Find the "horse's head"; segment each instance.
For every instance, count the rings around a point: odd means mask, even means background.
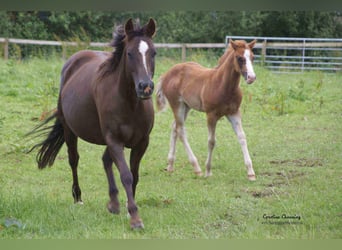
[[[126,37],[126,44],[124,54],[126,58],[126,71],[133,79],[135,85],[135,89],[138,97],[142,99],[150,98],[153,92],[154,88],[154,84],[152,80],[154,74],[155,64],[154,57],[155,59],[156,51],[152,39],[155,33],[156,29],[156,24],[154,20],[150,19],[148,23],[138,30],[134,28],[134,25],[132,19],[129,19],[126,23],[124,28]]]
[[[256,42],[256,40],[254,40],[248,44],[244,41],[239,41],[241,40],[236,41],[230,40],[230,44],[232,48],[234,51],[235,58],[234,60],[234,64],[236,71],[241,73],[248,84],[250,84],[254,82],[256,78],[256,75],[254,71],[253,66],[252,64],[254,55],[252,51],[253,48]]]

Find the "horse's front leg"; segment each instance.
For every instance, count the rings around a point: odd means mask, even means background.
[[[133,191],[133,195],[135,198],[136,191],[136,187],[138,183],[139,179],[139,170],[140,162],[143,156],[144,155],[149,143],[149,138],[147,135],[147,138],[143,139],[136,147],[132,148],[130,155],[130,167],[133,178],[133,186],[132,184]]]
[[[247,145],[247,142],[245,134],[243,128],[242,129],[241,114],[239,110],[236,114],[232,115],[228,115],[227,117],[231,124],[238,138],[243,153],[245,165],[247,169],[248,179],[252,181],[256,180],[255,172],[254,171],[251,158],[250,157]]]
[[[134,200],[133,189],[133,176],[127,165],[124,155],[124,145],[121,143],[119,143],[114,140],[110,138],[111,139],[107,139],[107,143],[110,155],[111,155],[112,159],[119,170],[120,174],[121,181],[125,189],[127,197],[127,208],[130,215],[130,225],[132,229],[142,228],[144,227],[143,223],[138,214],[138,209]]]
[[[120,212],[120,206],[118,198],[118,190],[115,183],[112,167],[113,159],[112,161],[108,147],[107,147],[103,155],[102,159],[107,178],[109,187],[109,194],[110,200],[108,203],[107,207],[110,213],[119,214]]]

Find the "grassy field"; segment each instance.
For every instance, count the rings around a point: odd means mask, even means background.
[[[36,141],[25,139],[24,135],[34,127],[45,113],[55,107],[59,85],[59,74],[63,61],[56,59],[44,60],[32,59],[28,61],[0,61],[0,238],[10,239],[45,238],[82,239],[133,239],[137,238],[182,239],[196,238],[255,239],[342,239],[342,99],[341,74],[328,74],[316,72],[300,74],[275,74],[256,66],[257,81],[252,85],[241,84],[244,91],[244,99],[242,104],[243,122],[257,178],[256,182],[248,182],[239,144],[231,127],[223,118],[217,126],[217,142],[213,158],[213,176],[209,178],[195,176],[180,142],[177,148],[176,171],[171,174],[165,172],[172,115],[170,110],[157,114],[149,148],[141,163],[140,176],[136,200],[146,229],[139,231],[130,231],[126,210],[122,209],[120,216],[107,213],[107,183],[101,160],[104,148],[79,141],[80,160],[79,175],[84,205],[74,205],[71,193],[72,178],[64,145],[52,168],[38,171],[35,161],[35,154],[25,154]],[[203,169],[207,153],[207,131],[204,113],[190,112],[187,124],[189,141]],[[176,62],[170,59],[158,58],[155,80]],[[217,59],[210,60],[199,54],[192,59],[213,67]],[[121,205],[125,204],[125,194],[115,169],[116,180],[119,184]]]

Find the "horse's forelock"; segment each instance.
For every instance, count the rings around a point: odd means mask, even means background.
[[[100,67],[101,76],[103,77],[114,71],[117,67],[119,63],[123,53],[125,46],[125,42],[130,40],[135,37],[140,36],[144,36],[144,27],[140,27],[140,25],[139,24],[135,24],[133,30],[126,34],[125,31],[124,25],[118,25],[115,29],[113,33],[113,39],[110,44],[110,46],[114,48],[114,50],[111,57],[103,63]]]

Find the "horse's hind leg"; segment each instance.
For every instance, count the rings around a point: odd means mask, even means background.
[[[167,171],[172,172],[174,171],[174,167],[173,166],[175,159],[175,153],[176,147],[177,135],[176,122],[174,121],[172,125],[170,141],[170,147],[168,155],[168,165],[166,169]]]
[[[176,117],[176,128],[177,134],[179,138],[183,144],[187,153],[190,163],[193,165],[194,171],[196,175],[200,176],[202,175],[202,171],[198,163],[198,161],[192,150],[188,141],[184,124],[187,117],[187,115],[190,109],[184,104],[181,104],[178,110]]]
[[[240,112],[239,110],[236,114],[227,116],[227,117],[231,123],[234,130],[238,138],[243,153],[245,165],[247,169],[248,179],[252,181],[256,180],[255,173],[253,168],[252,163],[247,146],[247,142],[246,137],[244,131],[242,127],[241,116]]]
[[[208,177],[212,175],[211,169],[212,153],[215,146],[216,139],[215,138],[215,133],[217,121],[218,120],[216,116],[214,115],[207,114],[207,118],[208,134],[208,154],[206,162],[206,172],[205,176]]]
[[[120,205],[117,197],[118,193],[118,190],[115,183],[112,167],[113,161],[111,157],[109,152],[108,147],[107,147],[103,155],[102,159],[107,178],[109,186],[109,194],[110,200],[107,205],[109,212],[117,214],[120,213]]]
[[[70,165],[72,171],[73,181],[72,189],[72,193],[74,200],[75,203],[78,203],[83,204],[81,197],[81,190],[79,186],[78,179],[77,167],[78,167],[79,156],[77,148],[77,136],[66,126],[64,126],[64,136],[65,140],[68,150],[69,165]]]

